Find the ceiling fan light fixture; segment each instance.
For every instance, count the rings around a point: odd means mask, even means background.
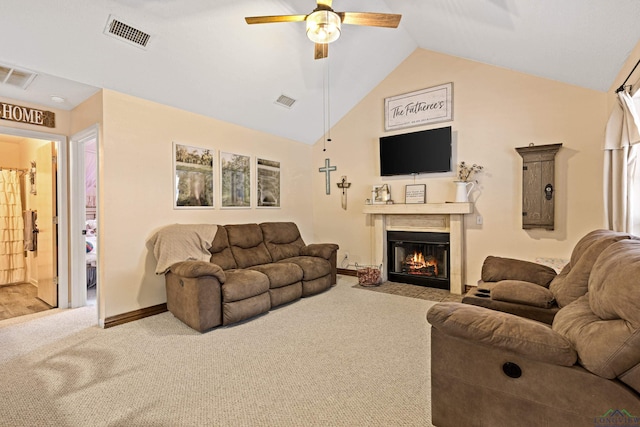
[[[341,29],[341,19],[339,15],[332,11],[328,10],[318,10],[308,15],[306,21],[307,35],[309,39],[315,43],[326,44],[333,42],[339,38]]]

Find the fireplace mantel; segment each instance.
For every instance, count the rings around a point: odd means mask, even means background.
[[[426,203],[424,204],[379,204],[365,205],[363,212],[366,214],[380,214],[384,215],[409,214],[424,214],[428,215],[437,214],[469,214],[473,212],[473,203]]]
[[[386,234],[387,230],[402,231],[448,232],[450,240],[450,293],[461,295],[464,290],[464,215],[472,213],[474,208],[472,203],[427,203],[425,204],[373,204],[364,206],[363,213],[371,215],[374,232],[373,239],[373,261],[375,265],[383,265],[383,279],[387,280],[387,249]]]

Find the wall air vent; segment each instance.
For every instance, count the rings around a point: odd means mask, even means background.
[[[147,33],[125,23],[120,19],[110,15],[105,28],[104,33],[108,35],[135,46],[144,49],[146,48],[151,36]]]
[[[278,99],[274,102],[277,104],[287,108],[292,108],[293,104],[297,101],[296,100],[292,98],[285,95],[280,95]]]
[[[0,64],[0,83],[20,88],[24,90],[30,85],[37,75],[37,73],[25,70],[21,70],[11,66]]]

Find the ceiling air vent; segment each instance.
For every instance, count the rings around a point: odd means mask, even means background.
[[[285,95],[280,95],[278,99],[274,102],[277,104],[287,108],[291,108],[296,101],[296,100],[292,98]]]
[[[107,24],[105,28],[104,33],[111,36],[140,48],[146,48],[151,36],[147,33],[131,26],[125,23],[121,20],[111,15],[110,14]]]
[[[8,85],[17,87],[23,89],[27,89],[27,88],[35,78],[37,74],[30,71],[17,69],[17,68],[6,65],[0,64],[0,82]]]

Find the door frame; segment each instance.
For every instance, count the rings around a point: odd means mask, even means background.
[[[85,178],[85,144],[90,141],[95,140],[96,146],[96,156],[99,156],[99,125],[95,124],[75,134],[70,137],[70,163],[69,167],[70,185],[70,197],[69,201],[70,211],[69,223],[70,227],[70,251],[73,262],[71,264],[71,307],[74,308],[86,305],[86,263],[79,260],[85,260],[86,254],[85,236],[81,232],[85,229],[86,211]],[[100,285],[98,280],[96,293],[98,317],[100,320]],[[99,178],[96,182],[97,191],[96,196],[96,212],[99,208]],[[99,277],[99,259],[96,259],[96,276]],[[97,171],[96,176],[99,177],[99,158],[96,163]],[[100,240],[99,238],[97,251],[99,255]]]
[[[67,170],[67,137],[62,135],[16,128],[0,126],[0,134],[4,134],[27,138],[45,140],[56,143],[57,157],[57,162],[56,173],[57,179],[56,188],[57,192],[56,199],[56,205],[58,222],[57,233],[57,243],[58,247],[56,264],[58,281],[58,308],[69,308],[69,243],[68,234],[69,224],[68,220],[69,216],[67,203],[68,197],[67,185],[68,181]]]

